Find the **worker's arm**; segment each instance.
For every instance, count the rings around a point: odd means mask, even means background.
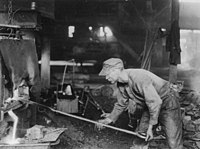
[[[115,122],[117,120],[121,113],[127,109],[129,102],[129,98],[124,95],[119,91],[118,90],[117,97],[117,102],[116,102],[112,111],[108,117],[108,118],[112,120],[112,122]]]
[[[98,121],[99,123],[106,124],[106,125],[112,123],[112,122],[115,123],[115,122],[118,118],[121,113],[126,109],[127,109],[129,99],[128,101],[128,98],[123,97],[123,96],[120,91],[118,91],[117,96],[117,102],[115,104],[113,109],[111,113],[106,116],[107,117]],[[102,128],[103,130],[103,126],[101,125],[96,125],[97,129],[101,130]]]
[[[141,88],[143,88],[144,98],[145,98],[145,102],[149,110],[150,115],[150,119],[149,124],[154,125],[156,125],[158,122],[158,118],[160,110],[162,103],[162,101],[160,97],[155,89],[152,84],[146,84]]]

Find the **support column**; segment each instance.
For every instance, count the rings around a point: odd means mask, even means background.
[[[179,1],[177,0],[172,0],[171,13],[171,25],[175,20],[179,21]],[[177,68],[177,64],[170,64],[169,69],[169,82],[174,83],[178,82],[177,81],[177,76],[178,72]]]
[[[41,54],[41,80],[42,90],[46,90],[46,89],[50,88],[50,39],[46,37],[44,37],[43,40],[43,48]]]
[[[178,75],[177,65],[174,65],[170,64],[169,69],[169,82],[174,83],[178,82],[177,81],[177,73]]]

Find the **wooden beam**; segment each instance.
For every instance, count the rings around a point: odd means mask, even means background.
[[[41,58],[41,80],[42,90],[45,89],[49,89],[50,87],[50,42],[49,38],[45,37],[43,39],[43,46]]]
[[[174,83],[178,82],[177,81],[177,72],[178,74],[177,69],[177,65],[170,65],[169,68],[169,82]]]
[[[176,19],[179,23],[178,19],[179,21],[179,7],[180,3],[179,5],[179,0],[172,0],[172,4],[171,17],[171,23],[175,21]],[[170,64],[169,69],[169,82],[174,83],[178,82],[177,81],[177,75],[178,71],[177,68],[177,64]]]

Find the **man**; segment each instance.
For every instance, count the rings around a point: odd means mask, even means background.
[[[115,123],[121,113],[127,109],[131,101],[136,103],[137,108],[143,111],[142,117],[141,118],[140,123],[137,129],[138,133],[146,133],[146,141],[153,139],[153,133],[152,129],[154,125],[158,124],[158,121],[162,125],[165,132],[168,143],[170,149],[183,149],[182,134],[182,124],[180,106],[178,99],[176,97],[176,93],[173,89],[170,83],[166,81],[152,73],[146,70],[140,69],[124,69],[124,66],[122,60],[118,58],[111,58],[103,62],[103,68],[99,74],[101,76],[105,76],[107,80],[113,83],[117,83],[117,87],[119,91],[118,97],[112,112],[104,119],[98,121],[101,123],[106,124]],[[135,141],[133,145],[137,145],[137,141]]]

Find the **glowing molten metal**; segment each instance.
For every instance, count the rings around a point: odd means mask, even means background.
[[[18,144],[19,142],[17,138],[16,140],[16,133],[18,121],[18,118],[16,114],[11,110],[9,111],[8,112],[9,115],[14,121],[13,127],[12,136],[8,136],[7,140],[6,138],[6,143],[9,144]]]

